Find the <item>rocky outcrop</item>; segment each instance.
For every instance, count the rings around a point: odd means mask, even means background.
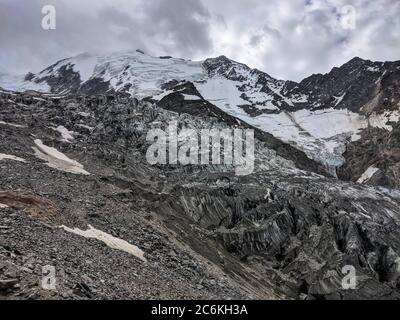
[[[370,128],[362,132],[361,139],[350,143],[344,155],[346,162],[338,171],[338,177],[345,180],[358,181],[361,179],[361,183],[367,183],[371,185],[382,186],[389,188],[394,188],[398,189],[400,186],[400,125],[396,124],[393,130],[390,132],[384,129]],[[370,167],[375,169],[372,175],[365,176],[365,173]]]
[[[398,104],[400,100],[399,90],[400,68],[400,62],[374,62],[356,57],[340,67],[333,68],[330,73],[324,75],[320,74],[313,75],[303,80],[298,84],[288,82],[287,89],[288,94],[293,93],[310,93],[308,101],[309,105],[315,108],[334,108],[347,109],[353,112],[365,114],[369,114],[373,111],[391,110],[392,109],[398,110]],[[368,110],[364,108],[370,101],[378,98],[376,110]]]

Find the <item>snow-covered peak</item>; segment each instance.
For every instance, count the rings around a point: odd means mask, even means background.
[[[28,89],[30,85],[36,89],[58,93],[71,93],[94,94],[122,92],[141,98],[146,97],[157,96],[163,93],[163,85],[173,80],[178,81],[188,81],[198,84],[203,84],[208,82],[213,86],[215,78],[224,81],[229,81],[229,85],[235,92],[235,100],[259,110],[276,110],[280,108],[293,108],[296,103],[303,103],[306,99],[305,95],[297,94],[287,97],[282,93],[285,82],[274,79],[267,74],[222,56],[201,61],[195,61],[173,58],[168,56],[158,57],[151,56],[140,51],[136,50],[103,55],[85,53],[69,58],[61,60],[35,75],[31,74],[25,78],[24,85],[19,84],[12,90],[18,90],[18,86]]]
[[[61,60],[40,72],[32,79],[35,81],[39,81],[45,77],[54,76],[59,76],[60,72],[63,68],[70,69],[80,74],[80,78],[82,82],[89,80],[93,74],[94,69],[97,62],[97,56],[88,53],[84,53],[74,57],[66,59]]]
[[[203,63],[203,65],[209,76],[223,76],[231,80],[239,81],[243,81],[250,80],[250,78],[258,78],[260,77],[267,81],[275,83],[278,81],[270,76],[266,73],[256,69],[252,69],[246,65],[236,61],[230,59],[223,55],[218,57],[206,59]]]
[[[100,85],[102,90],[106,92],[116,92],[121,91],[138,96],[150,96],[158,92],[162,84],[171,80],[197,80],[203,76],[202,62],[193,62],[188,60],[166,57],[155,57],[145,54],[139,51],[129,51],[105,55],[95,55],[86,53],[70,58],[62,60],[42,71],[33,78],[31,82],[40,83],[46,82],[52,84],[58,84],[58,79],[69,78],[72,83],[68,83],[69,88],[57,88],[56,91],[78,91],[83,88],[85,92],[96,93],[94,88]]]

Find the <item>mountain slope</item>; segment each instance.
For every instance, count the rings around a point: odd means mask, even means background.
[[[255,171],[247,176],[237,176],[230,166],[200,166],[150,165],[145,157],[150,143],[146,138],[149,129],[166,129],[170,121],[177,121],[182,127],[196,130],[246,128],[242,123],[201,99],[189,100],[198,94],[188,83],[162,99],[158,104],[119,96],[91,97],[76,95],[65,96],[29,93],[0,93],[0,226],[0,260],[1,298],[17,297],[35,299],[55,298],[72,299],[229,299],[399,299],[400,223],[399,208],[400,192],[340,181],[296,168],[293,161],[279,155],[271,148],[272,140],[255,139]],[[59,276],[56,289],[50,292],[37,285],[45,265],[55,266]],[[122,240],[142,251],[143,255],[134,254],[87,236],[90,230],[101,231],[105,239]],[[343,266],[354,266],[358,285],[354,291],[342,288]],[[84,169],[89,174],[68,170],[65,162]]]
[[[179,80],[183,79],[188,80],[195,80],[201,78],[202,74],[201,62],[194,62],[171,58],[154,58],[137,51],[101,56],[86,54],[82,54],[72,58],[62,60],[52,65],[35,75],[30,75],[29,82],[39,84],[45,83],[49,85],[52,93],[67,93],[98,94],[120,92],[125,92],[131,95],[142,97],[150,96],[160,91],[160,86],[167,81],[174,79]]]
[[[171,82],[178,83],[182,81],[192,82],[201,98],[214,105],[224,112],[276,137],[302,151],[310,158],[323,164],[329,173],[336,176],[338,171],[340,177],[358,181],[360,177],[356,175],[344,175],[339,168],[349,163],[349,152],[346,153],[347,146],[364,140],[363,131],[369,128],[378,128],[389,134],[393,129],[393,125],[400,120],[400,62],[375,62],[355,58],[338,68],[334,67],[330,73],[313,75],[298,83],[278,80],[265,73],[229,59],[224,56],[196,62],[168,57],[152,57],[139,51],[120,53],[104,56],[85,54],[60,61],[35,75],[29,74],[17,84],[9,85],[0,79],[0,86],[12,89],[37,89],[40,85],[44,90],[59,94],[86,94],[91,95],[121,93],[140,98],[150,98],[157,102],[169,95],[177,92],[179,86],[167,86]],[[357,161],[363,173],[372,163]],[[384,176],[388,175],[393,176],[390,172],[382,168]]]

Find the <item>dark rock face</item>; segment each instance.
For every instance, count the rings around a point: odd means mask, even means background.
[[[27,73],[24,79],[25,81],[29,81],[33,80],[33,79],[35,75],[33,73],[29,72],[28,75]]]
[[[378,106],[386,110],[395,108],[400,100],[399,89],[400,62],[374,62],[357,58],[355,58],[350,61],[339,68],[333,68],[331,72],[325,75],[319,74],[313,75],[303,80],[298,85],[291,82],[288,86],[288,93],[301,92],[310,94],[309,105],[317,105],[324,108],[336,108],[347,109],[354,112],[368,114],[374,110],[379,111]],[[373,99],[377,99],[374,103],[377,108],[363,108]],[[339,103],[337,99],[339,97],[343,98]]]
[[[76,93],[79,89],[81,82],[79,73],[75,72],[70,65],[65,65],[60,68],[57,76],[46,76],[37,81],[39,83],[46,83],[50,86],[52,94],[53,93],[67,92]],[[51,71],[56,66],[52,66],[43,71]]]
[[[372,166],[379,169],[372,177],[365,182],[372,185],[388,187],[389,188],[400,188],[399,169],[400,171],[400,124],[397,124],[391,132],[383,129],[375,128],[370,128],[363,131],[361,139],[349,144],[345,153],[346,163],[338,171],[338,177],[345,180],[358,181],[365,171]]]
[[[242,75],[238,74],[235,67],[243,68],[250,70],[246,65],[231,60],[224,56],[220,56],[220,57],[208,59],[204,61],[203,65],[207,72],[209,76],[222,75],[231,80],[239,81],[243,81],[248,80]]]
[[[0,160],[0,192],[0,203],[9,207],[0,208],[0,281],[5,289],[0,292],[0,297],[91,299],[183,298],[340,299],[399,299],[400,223],[399,209],[400,193],[336,180],[298,169],[294,150],[282,145],[287,154],[273,147],[277,142],[256,138],[256,163],[254,173],[247,176],[237,176],[228,167],[200,166],[150,166],[145,157],[149,144],[146,140],[148,129],[164,127],[172,120],[194,129],[246,127],[244,123],[231,123],[230,117],[214,112],[213,106],[201,100],[187,109],[176,91],[158,105],[121,96],[106,96],[88,97],[72,95],[56,99],[46,94],[25,104],[29,97],[13,94],[0,94],[0,126],[0,153],[20,157],[26,161]],[[65,232],[60,225],[86,230],[88,224],[138,246],[145,252],[146,264],[127,253],[112,249],[98,242]],[[82,164],[90,176],[74,175],[48,166],[33,153],[34,139],[38,139]],[[37,283],[44,265],[54,265],[63,279],[55,292],[44,291]],[[356,270],[356,289],[347,291],[342,285],[345,276],[341,271],[347,265]],[[74,139],[68,143],[63,140],[56,126],[62,126],[73,132]],[[181,83],[179,88],[190,94],[197,94],[188,83]],[[398,136],[387,137],[388,145],[396,144]],[[15,113],[17,102],[19,112]]]
[[[111,87],[109,81],[105,82],[102,78],[94,78],[90,79],[81,85],[76,93],[78,93],[84,95],[98,95],[108,93],[106,94],[111,94],[115,93],[113,89]]]

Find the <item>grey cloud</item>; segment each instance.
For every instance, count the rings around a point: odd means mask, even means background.
[[[212,48],[212,44],[209,33],[210,14],[205,6],[199,0],[171,0],[167,1],[163,0],[154,0],[149,2],[146,6],[147,12],[151,13],[153,24],[151,24],[153,34],[157,34],[157,38],[168,39],[175,52],[179,52],[189,56],[194,55],[199,52],[207,52]]]
[[[218,24],[224,27],[224,28],[228,28],[228,26],[226,20],[222,14],[214,14],[214,18],[217,25]]]
[[[281,37],[279,30],[272,28],[267,25],[265,25],[262,29],[258,31],[253,35],[251,37],[249,43],[250,46],[256,47],[260,45],[263,39],[267,37],[278,39]]]
[[[174,0],[170,1],[158,0],[147,1],[143,0],[130,1],[90,0],[84,2],[76,0],[32,0],[28,1],[16,0],[1,0],[0,5],[0,41],[1,45],[0,56],[0,64],[4,70],[15,73],[23,73],[31,70],[36,71],[59,59],[85,52],[101,53],[139,48],[156,55],[161,55],[166,53],[189,58],[197,54],[203,54],[212,50],[212,44],[209,33],[210,14],[207,9],[201,2],[194,0]],[[46,31],[41,28],[41,10],[44,4],[51,4],[55,6],[57,11],[57,29]],[[118,7],[117,2],[123,4]]]
[[[357,29],[345,30],[340,24],[341,8],[349,4],[349,0],[282,0],[270,1],[248,0],[87,0],[0,0],[0,68],[15,73],[24,73],[28,71],[38,71],[56,60],[84,52],[102,53],[140,48],[154,55],[168,55],[193,59],[202,59],[223,54],[234,59],[265,71],[278,78],[298,80],[313,73],[324,73],[356,56],[372,60],[400,60],[400,0],[351,0],[357,14]],[[45,31],[41,29],[41,7],[46,4],[54,4],[57,10],[57,30]]]
[[[107,22],[114,25],[120,26],[131,27],[131,28],[136,26],[136,24],[134,20],[128,13],[124,12],[121,11],[116,8],[111,6],[106,6],[108,7],[101,8],[99,12],[99,17],[103,22]]]

